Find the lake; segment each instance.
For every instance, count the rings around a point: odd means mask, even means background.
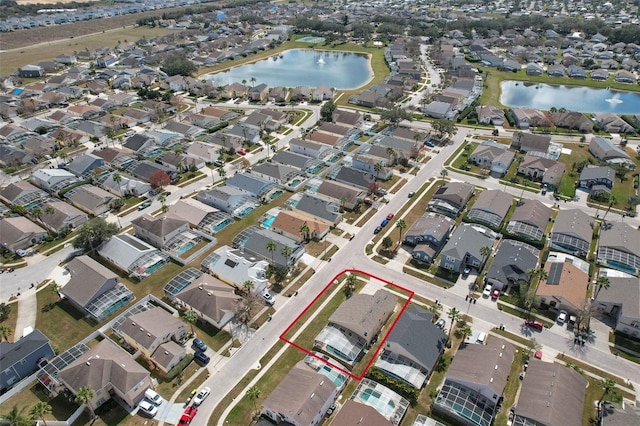
[[[367,55],[344,52],[336,52],[296,49],[292,49],[256,62],[239,66],[223,72],[205,75],[206,79],[213,80],[222,85],[238,82],[245,80],[247,84],[255,85],[265,83],[270,87],[281,86],[288,87],[305,86],[316,87],[322,84],[338,89],[351,89],[359,87],[366,83],[373,77]],[[250,79],[255,78],[255,83]]]
[[[502,81],[500,101],[503,105],[511,107],[529,107],[547,111],[554,107],[558,109],[563,108],[567,110],[588,113],[603,113],[608,112],[618,114],[635,114],[640,112],[640,93],[585,87],[557,85],[516,81]]]

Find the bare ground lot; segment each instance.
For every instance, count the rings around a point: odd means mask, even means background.
[[[87,35],[124,27],[134,25],[139,18],[150,16],[162,16],[163,13],[182,9],[180,8],[171,8],[122,16],[84,21],[71,24],[59,25],[48,27],[41,27],[5,33],[0,33],[0,45],[3,51],[22,48],[42,43],[68,39]],[[6,53],[3,52],[3,62]]]

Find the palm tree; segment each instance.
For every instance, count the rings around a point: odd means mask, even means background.
[[[259,398],[260,398],[261,392],[256,386],[252,386],[246,391],[246,395],[253,404],[254,408],[254,416],[256,412],[257,414],[257,408],[256,403]]]
[[[90,403],[95,395],[95,391],[91,387],[86,386],[79,388],[76,393],[75,398],[78,403],[82,404],[86,404],[87,407],[90,413],[91,419],[95,418],[95,414],[93,408]]]
[[[603,289],[607,290],[610,286],[610,281],[607,276],[599,276],[596,282],[596,291],[593,299],[597,299],[598,296],[601,290]]]
[[[447,315],[451,321],[450,328],[448,333],[449,339],[453,328],[454,323],[458,321],[461,317],[462,313],[454,307],[447,312]]]
[[[247,280],[243,282],[242,287],[244,292],[248,294],[249,294],[254,287],[254,284],[252,280]]]
[[[195,324],[198,318],[197,314],[192,310],[185,310],[181,315],[182,319],[190,324],[191,334],[194,334],[193,324]]]
[[[28,418],[23,415],[25,408],[18,409],[15,404],[7,414],[3,415],[4,421],[8,422],[7,425],[12,426],[30,426],[31,424]]]
[[[271,266],[274,267],[275,265],[274,257],[274,253],[277,247],[276,243],[272,241],[270,241],[266,244],[266,248],[271,254]]]
[[[44,225],[41,220],[41,219],[43,212],[41,208],[37,207],[36,207],[32,209],[31,214],[36,218],[38,222],[44,226]]]
[[[398,228],[399,234],[399,240],[398,244],[401,245],[402,245],[402,234],[404,230],[407,226],[406,221],[403,219],[399,219],[396,223],[396,228]]]
[[[255,82],[257,81],[255,77],[251,77],[250,80],[252,84],[252,87],[255,87]]]
[[[601,380],[600,384],[604,391],[598,403],[599,407],[605,399],[609,394],[615,387],[617,383],[612,379],[608,378]]]
[[[310,230],[306,222],[303,222],[299,229],[299,231],[303,237],[303,238],[306,242],[309,238],[309,232]]]
[[[459,332],[464,341],[470,336],[472,335],[472,329],[467,325],[465,325],[465,326],[459,329]]]
[[[351,273],[352,274],[349,274],[346,280],[346,284],[345,291],[346,296],[349,297],[352,295],[355,290],[355,286],[357,282],[357,277],[355,274]]]
[[[121,185],[122,177],[119,173],[117,173],[117,172],[113,174],[112,178],[114,182],[118,184],[120,195],[123,196]]]
[[[483,265],[486,261],[486,260],[491,253],[492,250],[491,247],[487,246],[482,246],[480,249],[480,253],[483,257]]]
[[[421,141],[422,137],[423,136],[419,133],[414,133],[413,139],[414,139],[416,143],[415,146],[417,148],[419,148],[419,142]]]
[[[52,215],[55,214],[56,211],[54,207],[48,204],[44,211],[44,213],[48,215]]]
[[[220,167],[219,169],[218,167],[218,172],[220,176],[220,177],[224,179],[226,175],[226,172],[224,168]]]
[[[281,253],[282,255],[285,259],[286,264],[288,265],[289,261],[289,256],[291,255],[292,251],[292,249],[291,248],[287,246],[283,246]]]
[[[386,151],[394,163],[397,159],[397,151],[393,148],[391,147],[387,147]]]
[[[0,324],[0,341],[2,341],[2,338],[8,342],[9,341],[8,337],[12,332],[12,328],[8,325],[4,324]]]
[[[441,177],[445,180],[448,175],[448,171],[446,169],[442,169],[440,172]]]
[[[376,173],[376,180],[379,180],[379,174],[382,170],[384,166],[379,162],[374,165],[374,169]]]
[[[44,418],[44,417],[52,412],[52,408],[47,402],[43,401],[38,401],[31,409],[29,413],[32,420],[42,420],[44,426],[48,426]]]

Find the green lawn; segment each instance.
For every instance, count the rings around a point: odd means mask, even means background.
[[[6,306],[9,306],[9,313],[7,317],[4,321],[0,322],[0,325],[7,326],[12,330],[5,336],[0,336],[0,342],[3,337],[5,337],[7,341],[12,342],[14,341],[13,337],[16,330],[15,329],[17,323],[18,307],[18,303],[11,303]]]
[[[60,395],[54,398],[50,398],[48,393],[40,383],[37,381],[15,395],[2,404],[2,413],[4,414],[10,410],[14,405],[20,409],[24,407],[27,415],[31,407],[40,401],[46,401],[52,408],[52,413],[45,416],[45,421],[59,420],[63,421],[69,418],[78,407],[76,403],[68,401],[64,396]]]

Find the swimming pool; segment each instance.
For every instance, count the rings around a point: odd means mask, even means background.
[[[276,216],[271,216],[265,220],[261,223],[262,226],[266,228],[270,228],[276,218]]]
[[[246,207],[240,212],[236,215],[240,218],[243,218],[252,212],[255,209],[252,207]]]
[[[382,414],[387,417],[391,415],[395,408],[394,402],[386,398],[383,398],[381,393],[373,389],[369,388],[361,392],[360,398],[364,401],[369,405],[373,407]]]
[[[344,384],[347,379],[347,376],[341,373],[339,373],[337,369],[335,369],[328,365],[324,365],[319,372],[329,379],[339,388]]]
[[[226,219],[219,223],[211,227],[214,232],[218,232],[220,231],[231,223],[233,222],[233,220],[229,218],[230,219]]]
[[[271,194],[270,199],[273,200],[277,198],[283,194],[284,192],[281,190],[277,190]]]
[[[191,241],[188,242],[175,250],[175,252],[179,255],[181,255],[193,248],[195,246],[195,242]]]

